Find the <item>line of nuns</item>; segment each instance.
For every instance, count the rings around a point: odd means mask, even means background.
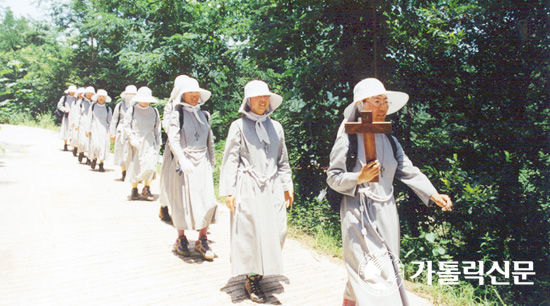
[[[212,174],[215,164],[214,142],[209,113],[201,109],[201,105],[209,100],[211,92],[200,87],[196,79],[183,75],[177,77],[161,122],[158,111],[149,104],[158,102],[149,88],[130,85],[121,94],[122,101],[112,110],[104,104],[112,100],[102,88],[96,92],[93,87],[81,88],[70,86],[58,103],[58,110],[63,113],[61,132],[65,151],[70,145],[81,163],[86,156],[86,161],[93,169],[98,164],[102,173],[112,140],[114,143],[114,165],[121,167],[123,180],[132,183],[131,199],[154,200],[149,184],[156,178],[158,154],[161,144],[161,125],[168,136],[160,176],[160,219],[172,222],[178,233],[173,249],[178,255],[191,256],[185,231],[199,231],[193,248],[206,260],[212,260],[216,257],[211,249],[206,235],[210,224],[216,222],[217,208]],[[344,112],[344,118],[331,154],[327,182],[331,188],[344,195],[341,204],[343,247],[348,279],[344,294],[344,305],[408,304],[402,279],[388,266],[373,265],[376,271],[364,271],[364,260],[383,249],[399,257],[399,225],[392,185],[394,176],[411,187],[427,205],[434,203],[449,211],[453,205],[448,195],[440,195],[426,177],[409,160],[397,142],[395,155],[387,137],[375,134],[378,160],[367,165],[363,151],[359,149],[356,167],[348,170],[345,164],[350,140],[343,130],[344,122],[358,120],[356,113],[364,108],[373,110],[374,121],[384,121],[386,115],[395,112],[405,105],[409,95],[385,90],[382,82],[371,78],[359,82],[354,90],[354,101]],[[270,91],[266,82],[255,80],[246,84],[240,109],[241,117],[230,124],[220,174],[219,193],[231,211],[230,222],[231,241],[230,246],[232,273],[238,275],[246,274],[244,288],[251,300],[257,303],[266,303],[266,297],[259,281],[266,275],[279,275],[283,273],[282,250],[286,235],[286,209],[292,205],[294,198],[291,170],[282,125],[269,117],[282,103],[282,97]],[[379,176],[380,183],[368,183],[373,176]],[[138,190],[139,182],[145,183],[140,195]],[[379,294],[381,288],[388,289],[386,294]],[[362,148],[362,136],[358,140],[358,147]]]

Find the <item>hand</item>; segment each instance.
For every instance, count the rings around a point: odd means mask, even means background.
[[[285,198],[285,202],[286,208],[288,208],[292,206],[294,198],[294,194],[293,191],[285,191],[284,194]]]
[[[86,137],[90,137],[91,132],[90,134],[90,132],[87,132],[85,133]]]
[[[139,143],[136,139],[132,137],[132,138],[129,139],[129,142],[132,147],[137,148],[139,147]]]
[[[233,213],[235,210],[235,206],[236,198],[234,196],[230,195],[228,195],[225,200],[226,205],[230,210]]]
[[[115,138],[117,137],[113,136],[110,136],[111,141],[115,141]]]
[[[190,175],[194,172],[195,167],[188,159],[184,158],[180,159],[182,160],[179,160],[180,167],[181,169],[185,174]]]
[[[361,171],[357,180],[357,185],[359,185],[363,183],[368,182],[379,175],[379,171],[380,167],[378,160],[376,160],[369,163],[363,167]]]
[[[78,130],[79,129],[77,125],[75,128],[75,130]]]
[[[438,206],[442,207],[442,211],[452,211],[452,206],[453,204],[449,196],[445,194],[440,194],[436,192],[430,198],[430,200],[437,204]]]

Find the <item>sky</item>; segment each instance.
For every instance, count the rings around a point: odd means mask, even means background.
[[[42,4],[41,9],[38,4],[39,0],[0,0],[0,7],[10,7],[16,17],[22,17],[20,16],[30,17],[34,19],[45,20],[49,19],[49,13],[45,4]],[[45,0],[41,2],[46,2]]]

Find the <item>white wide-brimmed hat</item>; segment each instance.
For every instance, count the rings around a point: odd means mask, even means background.
[[[127,87],[126,85],[125,91],[123,91],[120,95],[123,100],[126,96],[127,95],[136,95],[137,93],[137,87],[133,85],[128,85]]]
[[[387,115],[392,114],[396,112],[402,108],[407,102],[409,98],[409,95],[403,92],[390,91],[386,90],[382,82],[377,79],[373,78],[368,78],[360,81],[354,88],[354,95],[353,102],[345,109],[344,113],[344,117],[349,118],[352,114],[355,106],[358,102],[368,98],[384,94],[388,97],[388,102],[390,102],[389,109],[388,107]]]
[[[99,89],[97,92],[92,98],[93,101],[97,101],[97,97],[100,96],[105,96],[106,98],[105,104],[106,103],[108,103],[112,101],[111,97],[108,96],[107,91],[103,90],[104,89]]]
[[[178,94],[182,84],[183,83],[185,79],[189,78],[189,76],[185,75],[180,75],[176,77],[174,81],[174,85],[170,95],[170,100],[174,101],[176,98]]]
[[[211,96],[211,92],[199,87],[199,83],[196,79],[190,77],[182,78],[180,81],[178,93],[174,101],[176,103],[181,103],[181,98],[185,92],[200,92],[200,98],[198,104],[201,105],[205,103]]]
[[[152,96],[152,90],[145,86],[139,88],[136,95],[132,98],[131,102],[134,103],[140,103],[138,102],[147,103],[157,103],[158,101],[157,99]]]
[[[270,106],[271,112],[275,111],[282,103],[283,99],[280,95],[270,92],[268,86],[264,81],[254,80],[249,82],[245,85],[244,92],[244,97],[241,105],[238,112],[244,112],[248,99],[252,97],[262,96],[269,95],[270,97]]]
[[[94,87],[90,86],[89,86],[85,89],[84,93],[91,93],[95,95],[96,92],[95,91]]]
[[[81,88],[78,88],[77,92],[77,96],[79,94],[83,94],[85,92],[85,88],[83,87],[79,87]]]
[[[77,91],[77,87],[73,85],[70,85],[67,90],[63,91],[67,94],[71,92],[76,93]]]

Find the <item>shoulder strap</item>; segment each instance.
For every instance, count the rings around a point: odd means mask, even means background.
[[[396,161],[397,161],[397,146],[395,141],[391,134],[385,134],[387,137],[391,145],[392,149],[393,155]]]
[[[116,108],[118,107],[119,113],[116,119],[116,123],[115,127],[119,127],[118,126],[120,122],[120,115],[121,103],[124,103],[122,102],[121,102],[117,104],[114,109],[116,112]]]
[[[180,104],[176,104],[174,107],[174,111],[178,112],[179,121],[180,127],[180,131],[183,127],[184,119],[183,109],[183,106]]]
[[[159,114],[158,110],[154,107],[152,107],[154,110],[156,115],[155,118],[155,129],[158,123]]]
[[[209,112],[205,110],[202,110],[202,111],[206,118],[208,123],[209,123],[210,126],[211,120],[211,116]]]

